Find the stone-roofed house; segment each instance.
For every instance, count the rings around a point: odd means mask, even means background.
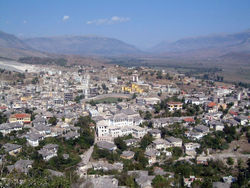
[[[208,165],[208,161],[212,159],[213,159],[213,157],[209,155],[208,156],[201,154],[203,155],[197,156],[196,160],[196,164],[199,164]]]
[[[63,158],[66,160],[69,159],[69,154],[63,154]]]
[[[168,172],[165,172],[162,168],[158,167],[154,167],[154,174],[157,175],[165,176],[167,173]]]
[[[80,137],[80,133],[73,131],[71,131],[63,135],[63,136],[66,140],[75,139]]]
[[[122,113],[123,113],[130,117],[140,117],[140,114],[139,113],[134,111],[133,109],[129,108],[125,109],[123,109],[119,112]]]
[[[94,170],[99,170],[108,171],[113,170],[122,171],[123,169],[123,163],[118,162],[111,164],[107,162],[101,161],[96,161],[98,162],[94,162],[93,161],[92,166]]]
[[[59,177],[63,177],[64,175],[64,173],[57,171],[49,169],[48,168],[49,173],[53,176]]]
[[[53,113],[52,113],[48,111],[46,111],[43,115],[44,118],[49,119],[53,117]]]
[[[134,146],[138,144],[139,143],[139,139],[135,139],[131,138],[133,139],[128,139],[123,141],[125,142],[127,146]]]
[[[158,119],[153,119],[151,120],[153,124],[154,129],[155,128],[159,128],[167,126],[170,124],[169,118],[156,118]]]
[[[51,132],[51,128],[43,125],[41,124],[34,126],[34,130],[38,133],[42,135],[49,135]]]
[[[225,176],[222,178],[225,183],[231,184],[237,181],[237,178],[230,175],[231,176]]]
[[[16,154],[20,153],[22,148],[22,146],[20,145],[8,143],[7,142],[4,146],[3,144],[3,147],[5,151],[6,152],[10,154],[8,155],[16,156]]]
[[[66,123],[70,123],[75,117],[76,116],[72,113],[69,113],[65,114],[65,121]]]
[[[230,184],[221,182],[213,182],[213,188],[230,188]]]
[[[32,132],[30,133],[25,136],[29,144],[30,145],[34,147],[40,146],[39,145],[39,141],[43,140],[45,138],[43,136],[37,133]]]
[[[208,132],[209,134],[209,128],[206,126],[202,125],[198,125],[194,127],[194,131],[195,130],[198,132],[200,132],[204,134],[205,136]]]
[[[249,125],[249,120],[248,116],[242,115],[240,115],[234,118],[234,119],[240,123],[240,125],[244,125],[242,126],[246,125]]]
[[[152,145],[153,148],[158,150],[165,149],[171,147],[171,143],[166,140],[159,138],[160,139],[153,140]]]
[[[145,157],[149,158],[148,159],[149,166],[150,165],[156,163],[156,157],[159,156],[160,156],[160,152],[158,150],[152,149],[147,149],[144,153]]]
[[[210,121],[209,124],[210,128],[216,129],[214,130],[216,131],[223,131],[224,127],[224,123],[219,121]]]
[[[42,149],[41,148],[38,152],[41,156],[42,154],[43,160],[47,161],[51,159],[52,158],[57,156],[58,146],[57,144],[49,144],[45,145]]]
[[[112,177],[104,176],[106,177],[102,176],[99,176],[101,177],[90,177],[84,182],[83,183],[80,187],[85,188],[91,188],[89,187],[98,188],[116,188],[120,187],[118,185],[118,180]]]
[[[12,133],[10,132],[15,131],[22,130],[23,129],[23,125],[21,123],[17,122],[12,122],[14,123],[6,123],[0,124],[0,132],[5,136],[7,134]]]
[[[148,129],[137,126],[133,126],[132,129],[133,133],[131,134],[136,138],[141,138],[145,135],[147,134],[147,130]]]
[[[136,177],[135,180],[137,184],[138,184],[140,188],[150,188],[152,187],[151,183],[152,185],[152,180],[153,180],[155,176],[152,176],[148,175],[148,171],[145,171],[140,170],[136,171],[128,171],[128,175],[134,175]]]
[[[132,159],[134,157],[135,153],[132,151],[123,151],[120,157],[124,159]]]
[[[193,140],[199,140],[205,135],[201,132],[191,131],[187,131],[185,134],[187,137]]]
[[[47,122],[46,118],[39,116],[40,117],[36,117],[32,122],[34,126],[39,125],[46,125],[47,123]]]
[[[182,147],[182,139],[173,137],[171,136],[172,137],[167,137],[166,140],[171,143],[173,147]]]
[[[99,141],[101,142],[97,142],[97,146],[101,149],[106,149],[110,151],[113,151],[117,149],[116,145],[110,142],[104,141]]]
[[[14,169],[19,172],[27,174],[30,168],[32,168],[33,160],[21,160],[17,161],[14,165],[11,165],[7,166],[8,171],[10,172],[14,170]]]
[[[196,155],[196,149],[200,147],[200,144],[199,143],[195,143],[191,142],[189,143],[185,143],[184,146],[185,152],[187,155],[191,155],[192,156]]]
[[[240,123],[234,119],[228,119],[223,122],[227,123],[229,126],[236,126]]]
[[[148,133],[152,135],[152,137],[157,138],[161,138],[161,131],[158,129],[153,129],[147,132],[150,132]]]

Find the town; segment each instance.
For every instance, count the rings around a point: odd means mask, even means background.
[[[36,71],[27,70],[22,73],[8,70],[0,69],[0,141],[1,187],[32,187],[36,186],[49,187],[139,187],[143,188],[156,187],[245,187],[249,186],[250,171],[250,113],[250,90],[233,84],[213,81],[192,77],[171,70],[145,67],[125,67],[117,65],[98,66],[98,67],[76,65],[71,67],[36,65]]]

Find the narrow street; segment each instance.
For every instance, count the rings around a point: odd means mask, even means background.
[[[90,159],[92,155],[94,148],[95,143],[96,145],[96,131],[95,133],[95,140],[93,146],[90,147],[84,154],[80,155],[81,159],[82,159],[80,163],[77,165],[79,166],[78,169],[78,173],[80,177],[84,176],[85,175],[88,168],[91,168]]]

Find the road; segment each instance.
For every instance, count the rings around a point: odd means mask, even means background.
[[[87,169],[91,168],[92,167],[90,163],[90,159],[92,155],[94,148],[95,142],[96,144],[96,138],[95,141],[93,145],[93,146],[90,147],[84,154],[80,155],[81,159],[82,159],[80,163],[77,165],[79,166],[78,169],[78,173],[80,177],[84,176],[86,173]],[[96,137],[96,132],[95,134],[95,139]]]
[[[91,156],[93,152],[94,146],[91,146],[84,154],[80,155],[81,159],[82,159],[81,164],[86,165],[89,163]]]
[[[219,154],[213,154],[212,156],[216,159],[224,159],[230,157],[239,159],[240,158],[250,159],[250,154],[246,154],[234,153],[223,153]]]
[[[78,165],[78,168],[77,173],[78,173],[80,177],[84,177],[85,176],[88,169],[92,167],[90,163],[90,159],[93,152],[94,146],[91,146],[84,154],[80,155],[80,156],[82,160]]]

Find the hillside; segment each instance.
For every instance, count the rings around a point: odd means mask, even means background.
[[[163,55],[170,56],[182,56],[205,57],[212,57],[217,56],[217,57],[233,52],[250,52],[250,31],[245,31],[240,33],[230,34],[214,35],[208,36],[196,37],[181,39],[171,43],[167,42],[162,42],[151,49],[152,52]]]
[[[110,56],[129,55],[133,55],[142,54],[142,52],[135,47],[126,43],[116,39],[103,37],[93,36],[70,36],[50,37],[46,37],[30,38],[22,40],[13,35],[0,31],[0,57],[8,58],[17,60],[22,57],[32,56],[41,57],[47,57],[53,54],[59,54],[89,56]]]
[[[45,37],[25,39],[24,42],[33,48],[40,51],[58,54],[65,54],[88,55],[96,55],[109,56],[118,55],[137,54],[142,53],[138,49],[133,46],[116,39],[103,37],[91,36],[62,36],[60,37]]]
[[[30,49],[30,47],[21,40],[16,37],[16,36],[0,31],[0,47],[9,48],[14,48],[26,50]]]
[[[46,57],[47,55],[45,54],[32,49],[32,48],[27,45],[26,43],[15,36],[4,32],[0,31],[0,57],[13,59],[16,60],[20,58],[21,57],[29,56]]]

